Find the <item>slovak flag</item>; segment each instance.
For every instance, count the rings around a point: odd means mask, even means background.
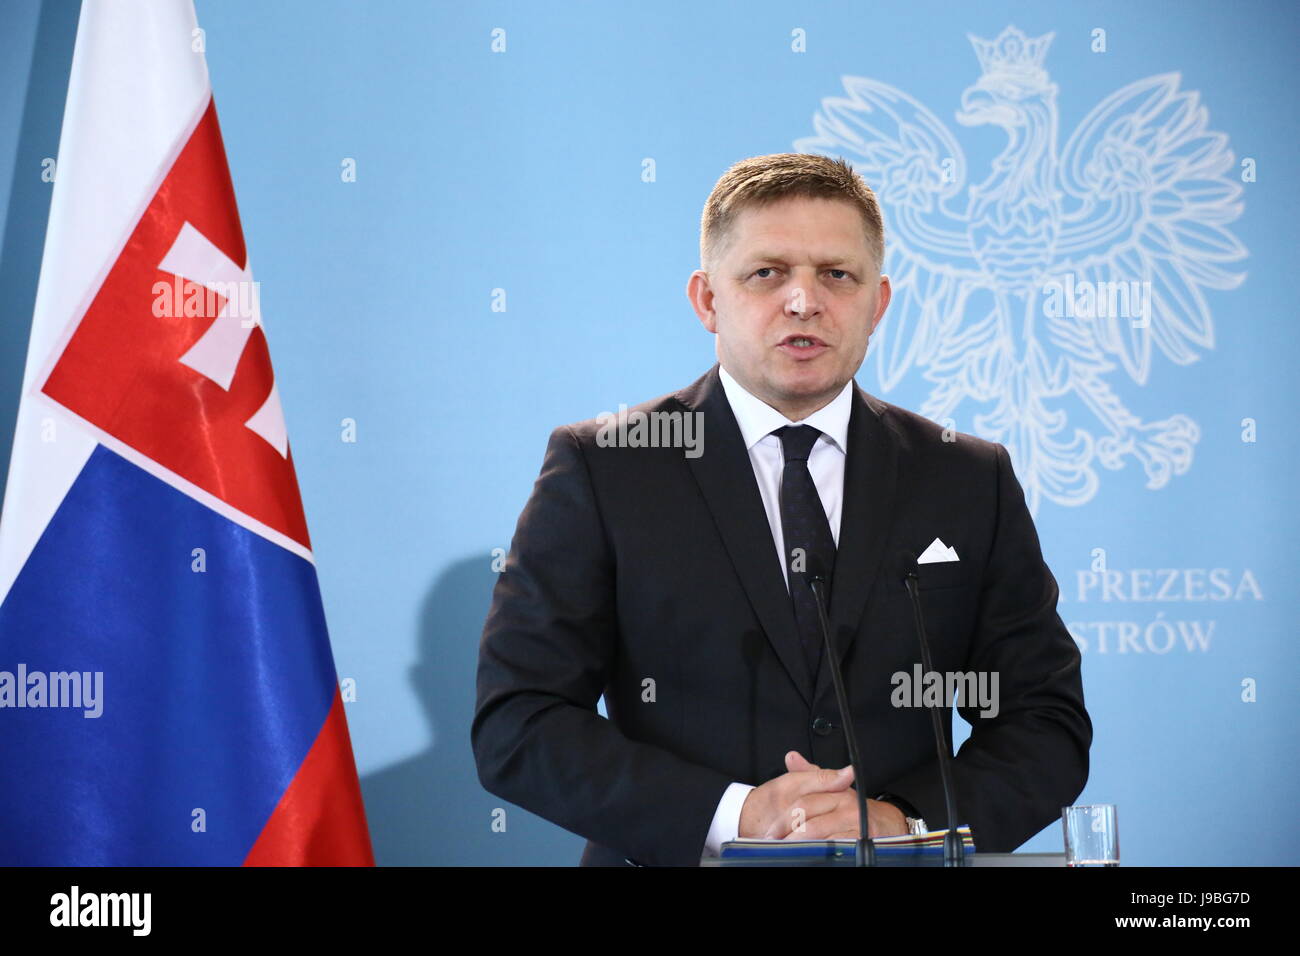
[[[373,865],[373,856],[300,495],[217,117],[192,0],[83,0],[16,432],[0,530],[0,865]]]

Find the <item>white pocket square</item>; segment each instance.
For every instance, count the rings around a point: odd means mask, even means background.
[[[945,546],[937,537],[917,559],[917,564],[952,562],[960,561],[954,547]]]

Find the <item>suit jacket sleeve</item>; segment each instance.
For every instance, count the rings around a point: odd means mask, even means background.
[[[614,723],[600,716],[595,705],[605,689],[619,640],[615,585],[616,573],[635,574],[635,569],[617,569],[583,452],[571,426],[552,432],[540,476],[520,518],[482,635],[477,676],[477,705],[470,733],[480,781],[488,791],[642,864],[697,865],[718,803],[731,781],[726,774],[684,760],[662,748],[627,738]]]
[[[966,670],[999,675],[999,709],[996,716],[981,717],[979,707],[963,704],[958,713],[973,726],[971,734],[952,761],[959,822],[970,824],[977,848],[989,852],[1010,852],[1055,819],[1079,795],[1087,779],[1092,727],[1084,706],[1079,651],[1057,613],[1058,586],[1042,558],[1038,537],[1004,446],[996,445],[998,513]],[[914,804],[933,830],[948,825],[937,757],[883,788]]]

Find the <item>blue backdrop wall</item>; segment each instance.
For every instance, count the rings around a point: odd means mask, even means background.
[[[495,573],[554,427],[687,385],[713,363],[712,340],[690,312],[683,286],[697,264],[699,211],[715,179],[740,157],[810,150],[851,158],[881,195],[892,252],[886,268],[905,280],[904,247],[963,293],[941,303],[948,341],[996,313],[998,296],[1025,291],[991,266],[906,228],[916,211],[963,237],[997,213],[969,202],[973,183],[1011,202],[1028,177],[990,180],[997,157],[1061,190],[1052,228],[1077,235],[1104,214],[1081,197],[1125,194],[1128,223],[1091,250],[1061,242],[1054,268],[1080,285],[1118,275],[1139,255],[1151,260],[1149,305],[1105,360],[1076,362],[1054,383],[1028,384],[1009,400],[1059,418],[1060,431],[1003,433],[988,415],[998,400],[957,387],[973,349],[908,351],[919,314],[898,297],[857,379],[868,392],[1010,445],[1062,594],[1060,611],[1083,651],[1085,690],[1095,729],[1091,778],[1080,802],[1116,802],[1127,864],[1291,863],[1300,840],[1284,822],[1300,796],[1297,750],[1296,531],[1295,225],[1300,197],[1295,118],[1297,7],[1288,3],[1079,4],[915,2],[565,4],[198,1],[212,80],[310,525],[339,674],[356,682],[348,716],[380,863],[576,863],[582,840],[516,808],[493,833],[495,798],[478,787],[468,740],[477,644]],[[8,457],[50,197],[41,162],[55,156],[79,4],[8,0],[0,14],[0,443]],[[1047,294],[1036,333],[1050,362],[1063,352]],[[1014,78],[1032,85],[1033,110],[1005,110]],[[1051,826],[1026,848],[1060,849],[1060,826]],[[873,159],[866,142],[894,138],[887,160]]]

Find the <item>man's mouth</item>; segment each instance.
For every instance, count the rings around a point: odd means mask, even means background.
[[[797,358],[811,358],[821,353],[830,347],[818,337],[809,335],[793,334],[782,340],[777,348]]]

